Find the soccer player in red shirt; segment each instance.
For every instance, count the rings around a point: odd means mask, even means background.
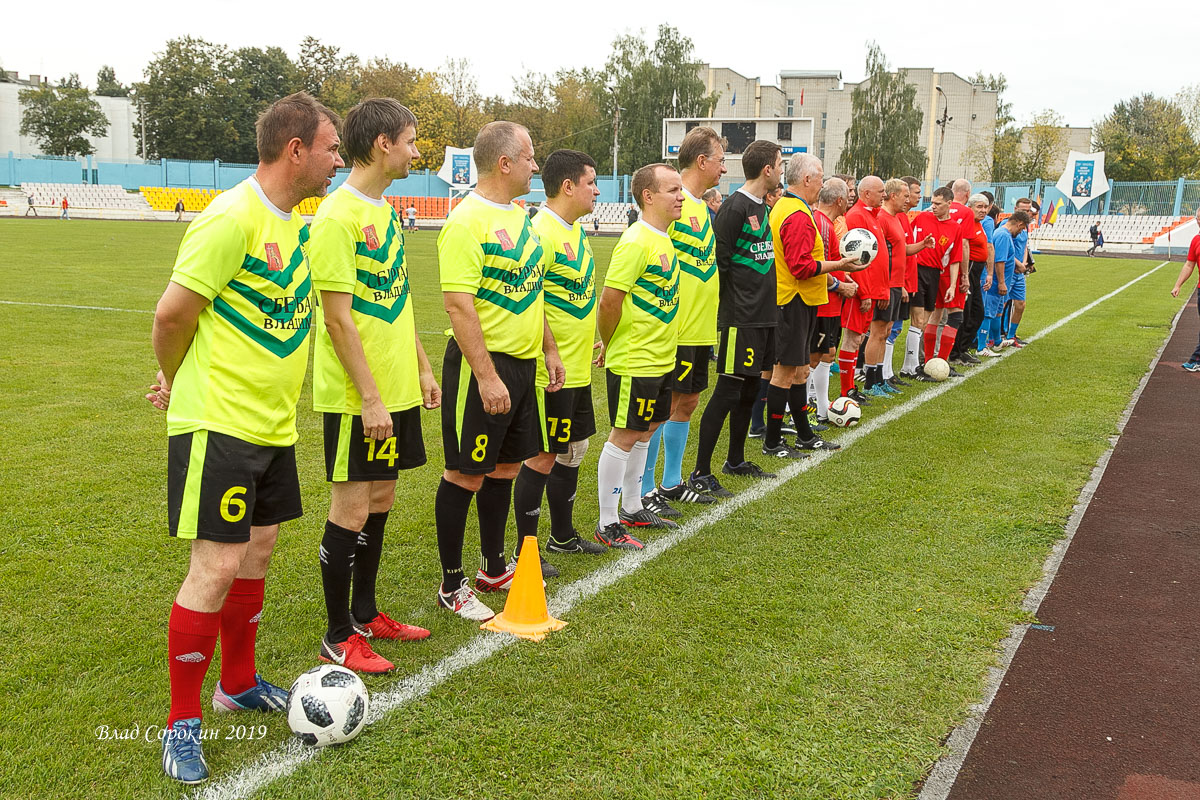
[[[1188,251],[1187,259],[1171,292],[1172,296],[1177,297],[1182,286],[1200,262],[1200,234],[1196,234],[1191,241]],[[1200,372],[1200,343],[1187,362],[1183,365],[1183,369],[1193,372]],[[1195,212],[1195,220],[1200,224],[1200,207]]]
[[[841,336],[841,316],[844,303],[852,303],[859,285],[843,271],[838,270],[830,273],[828,302],[817,308],[817,331],[810,362],[809,395],[816,398],[817,419],[818,425],[827,425],[829,404],[828,390],[830,373]],[[826,259],[836,261],[841,258],[834,220],[844,216],[849,204],[849,189],[843,179],[836,176],[825,181],[819,193],[814,215],[818,232],[823,240]],[[842,395],[855,388],[853,370],[839,372]]]
[[[890,267],[886,253],[883,233],[879,225],[878,217],[884,196],[884,182],[876,176],[866,176],[859,183],[858,190],[859,200],[845,217],[848,229],[863,228],[874,234],[880,250],[860,279],[858,313],[850,312],[850,324],[844,326],[855,332],[870,333],[864,353],[865,367],[865,379],[864,394],[884,396],[891,394],[886,390],[872,392],[873,387],[882,381],[882,364],[887,335],[891,327]],[[842,355],[839,355],[839,366],[843,368]],[[841,353],[845,355],[848,348],[843,346]]]
[[[950,217],[950,205],[954,197],[950,189],[942,187],[934,191],[930,210],[922,213],[913,221],[914,235],[921,238],[932,235],[935,241],[934,246],[924,250],[918,257],[918,297],[929,315],[925,322],[924,333],[925,361],[934,357],[947,358],[962,320],[962,303],[965,297],[959,289],[959,273],[963,247],[961,226]],[[946,315],[946,322],[939,345],[938,338],[938,323]],[[917,377],[922,380],[930,380],[918,366]],[[962,377],[952,367],[951,376]]]
[[[963,321],[960,330],[969,329],[973,320],[982,318],[982,300],[977,277],[973,288],[971,281],[971,260],[966,245],[975,233],[975,214],[967,203],[971,192],[971,183],[965,179],[959,178],[950,185],[955,199],[951,202],[951,217],[960,225],[964,244],[959,274],[959,290],[964,294]],[[964,335],[956,338],[951,350],[951,363],[966,364],[974,364],[979,363],[978,359],[970,356],[960,344],[960,340],[965,344],[967,340]],[[982,265],[978,271],[982,273]]]
[[[898,394],[900,390],[891,380],[892,338],[894,327],[901,322],[903,312],[907,310],[909,295],[905,287],[910,252],[914,254],[925,248],[924,242],[920,246],[909,244],[910,236],[900,218],[907,222],[906,214],[910,189],[903,179],[892,178],[884,185],[884,200],[878,218],[879,226],[883,234],[883,249],[879,255],[887,257],[890,299],[885,311],[886,315],[884,359],[882,366],[883,373],[867,392],[868,396],[885,396],[893,393]],[[877,308],[875,318],[876,322],[885,315]],[[876,326],[873,321],[871,330],[874,336]]]
[[[952,353],[952,361],[968,364],[977,364],[980,360],[969,352],[975,345],[978,332],[984,317],[983,296],[985,277],[990,277],[993,271],[993,253],[988,235],[982,223],[990,206],[990,202],[983,194],[974,194],[967,205],[973,213],[967,238],[969,269],[969,287],[963,325],[959,330]]]
[[[905,343],[905,355],[898,378],[915,378],[922,348],[922,335],[925,311],[921,305],[914,301],[918,288],[918,268],[917,255],[911,252],[907,259],[905,283],[905,289],[909,296],[902,318],[909,318],[909,328]],[[921,183],[916,177],[906,176],[902,180],[909,186],[909,194],[905,210],[898,218],[905,229],[910,245],[917,243],[911,222],[919,212],[915,209],[921,204],[922,190]],[[901,324],[897,322],[888,341],[893,341],[899,336]]]

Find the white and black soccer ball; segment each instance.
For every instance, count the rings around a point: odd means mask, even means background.
[[[361,679],[353,671],[340,666],[327,664],[310,669],[298,677],[291,687],[287,703],[287,716],[289,725],[294,734],[307,745],[320,746],[345,743],[355,738],[364,727],[368,706],[368,693]]]
[[[840,240],[839,245],[842,258],[857,255],[861,264],[870,264],[878,254],[879,244],[873,233],[867,229],[855,228],[847,231]]]
[[[858,423],[861,418],[861,409],[859,404],[851,398],[842,396],[832,401],[829,408],[828,417],[833,424],[839,427],[848,428]]]
[[[935,381],[940,382],[945,380],[949,377],[950,371],[950,366],[946,360],[939,358],[934,358],[927,361],[924,365],[924,371],[927,376]]]

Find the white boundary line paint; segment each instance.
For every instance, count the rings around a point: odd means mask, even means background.
[[[779,470],[778,478],[760,482],[732,498],[689,520],[679,528],[647,544],[644,550],[628,553],[580,579],[562,587],[547,601],[552,616],[565,616],[578,603],[594,596],[705,529],[772,493],[794,478],[818,466],[837,452],[845,451],[863,438],[989,369],[1015,352],[1011,350],[998,358],[990,359],[960,379],[944,382],[850,430],[838,440],[843,450],[818,452],[810,458],[791,463]],[[404,704],[427,695],[436,687],[461,671],[476,665],[519,640],[512,635],[480,634],[439,662],[399,681],[391,690],[375,693],[371,699],[367,725],[372,724]],[[211,782],[190,795],[195,800],[230,800],[247,797],[278,779],[292,774],[304,763],[319,756],[323,750],[306,746],[293,738],[229,775]],[[1168,262],[1163,263],[1031,336],[1031,342],[1053,331],[1154,273]]]
[[[16,301],[8,300],[0,300],[0,304],[7,305],[30,306],[36,307],[55,308],[79,310],[88,310],[118,312],[146,314],[153,314],[154,310],[144,309],[134,309],[110,307],[60,304]]]
[[[970,749],[996,696],[1029,627],[1026,622],[1013,625],[1008,635],[999,645],[1001,652],[998,664],[989,668],[984,697],[969,708],[970,716],[952,732],[946,743],[948,751],[934,766],[926,780],[917,800],[945,800],[953,787]],[[1118,433],[1110,438],[1109,447],[1101,456],[1081,492],[1065,527],[1065,535],[1056,542],[1044,562],[1042,578],[1027,593],[1021,607],[1035,616],[1047,594],[1105,472],[1120,437],[1177,326],[1178,322],[1189,303],[1185,303],[1176,314],[1167,334],[1118,421]],[[1108,295],[1036,334],[1030,340],[1038,338],[1112,295]],[[1164,262],[1121,289],[1151,274],[1171,262]]]

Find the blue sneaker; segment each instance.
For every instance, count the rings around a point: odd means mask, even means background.
[[[889,398],[893,395],[885,388],[883,383],[878,383],[863,391],[863,394],[869,397],[880,398]]]
[[[898,388],[891,385],[885,379],[885,381],[877,385],[881,386],[888,395],[898,395],[902,393]]]
[[[209,778],[209,770],[202,752],[200,733],[202,721],[199,717],[176,721],[164,734],[162,742],[162,765],[165,774],[172,779],[187,784],[199,783]]]
[[[1200,362],[1192,362],[1190,361],[1183,364],[1182,367],[1185,370],[1191,372],[1200,372]]]
[[[213,709],[222,712],[229,711],[252,710],[267,712],[276,711],[285,711],[288,697],[287,691],[264,680],[256,673],[256,686],[236,695],[228,695],[223,689],[219,681],[213,696]]]

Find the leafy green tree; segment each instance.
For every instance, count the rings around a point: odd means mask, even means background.
[[[97,77],[97,89],[95,93],[97,96],[124,97],[128,96],[129,92],[129,88],[119,82],[116,78],[114,68],[108,65],[104,65],[98,70]]]
[[[228,77],[234,93],[231,121],[237,132],[237,140],[224,149],[220,159],[239,163],[257,163],[257,154],[255,125],[258,115],[273,102],[299,89],[300,77],[297,68],[285,51],[277,47],[260,48],[244,47],[231,53]]]
[[[1040,179],[1044,181],[1055,179],[1065,166],[1066,158],[1066,138],[1062,128],[1062,118],[1052,110],[1047,109],[1034,116],[1030,125],[1023,135],[1022,179]]]
[[[1025,178],[1022,148],[1022,130],[1016,125],[1011,102],[1006,101],[1004,94],[1008,87],[1007,79],[1002,73],[988,74],[977,72],[971,81],[985,89],[997,92],[997,104],[993,142],[979,141],[968,148],[967,158],[978,170],[982,179],[1000,182],[1021,180]]]
[[[1174,102],[1146,93],[1117,103],[1109,114],[1093,130],[1093,143],[1096,150],[1105,152],[1105,172],[1110,179],[1123,181],[1173,180],[1181,177],[1195,177],[1200,175],[1200,151],[1180,107]]]
[[[484,101],[480,94],[469,60],[449,58],[438,72],[439,88],[449,103],[446,113],[448,144],[455,147],[468,147],[472,145],[479,129],[491,119],[484,111]]]
[[[233,160],[241,139],[235,119],[238,115],[238,91],[230,80],[233,58],[226,47],[193,37],[168,40],[164,49],[151,60],[145,70],[146,79],[135,87],[140,124],[135,124],[135,135],[141,144],[143,125],[145,130],[144,152],[148,158],[213,159]]]
[[[47,85],[22,89],[18,96],[22,107],[21,134],[34,137],[43,151],[48,155],[65,156],[89,155],[96,151],[87,137],[101,137],[107,134],[110,124],[99,104],[81,85],[77,74],[72,74],[56,87]]]
[[[916,105],[916,87],[908,82],[906,72],[889,73],[886,59],[878,45],[873,42],[868,45],[866,78],[851,92],[852,122],[846,133],[845,144],[838,166],[839,171],[861,176],[872,175],[886,178],[923,171],[926,163],[925,150],[917,143],[924,115]]]
[[[1175,98],[1176,104],[1181,108],[1193,138],[1200,142],[1200,83],[1186,86],[1179,91]]]
[[[640,35],[623,35],[616,38],[604,70],[608,78],[607,93],[601,93],[593,86],[594,103],[599,113],[611,119],[620,105],[618,169],[628,174],[644,164],[662,161],[662,121],[664,117],[681,116],[706,117],[712,114],[718,95],[707,93],[704,82],[700,80],[692,41],[670,25],[660,24],[653,46]]]
[[[529,128],[538,158],[543,158],[556,149],[567,148],[580,150],[594,156],[600,172],[611,159],[612,122],[610,117],[603,112],[597,101],[603,102],[606,90],[598,71],[583,70],[561,70],[552,76],[531,72],[514,80],[513,99],[491,98],[485,102],[485,114],[491,118],[513,120]]]
[[[361,99],[361,89],[359,84],[360,64],[357,56],[351,54],[343,56],[339,47],[322,44],[316,37],[308,36],[301,43],[297,66],[302,87],[333,110],[343,114]]]

